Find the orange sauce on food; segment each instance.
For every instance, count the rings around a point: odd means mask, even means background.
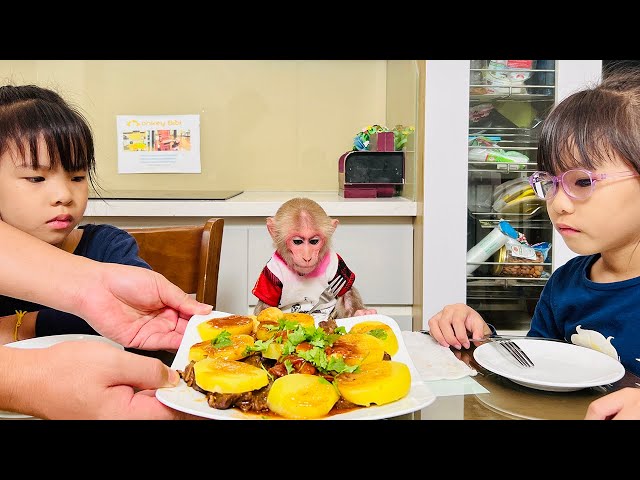
[[[254,322],[251,318],[245,316],[235,315],[231,315],[231,316],[216,318],[206,321],[211,325],[220,328],[229,327],[227,326],[243,325]]]

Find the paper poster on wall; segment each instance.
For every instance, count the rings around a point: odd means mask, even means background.
[[[201,173],[200,150],[200,115],[117,115],[118,168],[118,173]]]

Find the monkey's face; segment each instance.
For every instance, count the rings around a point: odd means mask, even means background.
[[[324,256],[326,252],[326,241],[324,236],[316,229],[306,226],[302,226],[286,238],[286,254],[281,253],[291,268],[301,275],[305,275],[313,271]]]

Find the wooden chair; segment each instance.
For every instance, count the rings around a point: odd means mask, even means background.
[[[224,219],[220,218],[211,218],[202,226],[182,226],[130,228],[126,230],[136,239],[139,249],[139,256],[149,264],[153,270],[163,275],[170,281],[188,293],[196,295],[197,300],[216,307],[217,289]],[[160,359],[164,364],[171,366],[176,353],[165,351],[148,351],[136,349],[128,349],[135,353]]]
[[[140,250],[139,255],[156,271],[162,274],[170,281],[188,293],[195,293],[197,300],[216,307],[217,287],[224,222],[224,218],[210,218],[204,225],[196,226],[174,226],[155,228],[134,228],[126,229],[136,240]]]

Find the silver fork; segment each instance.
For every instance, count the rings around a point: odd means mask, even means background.
[[[497,342],[515,358],[522,366],[527,367],[532,367],[535,365],[531,360],[521,348],[514,342],[510,340],[491,339],[491,341]]]
[[[335,299],[338,293],[343,287],[347,282],[347,280],[340,276],[338,276],[332,280],[329,284],[323,291],[320,295],[319,300],[316,304],[311,307],[306,313],[312,312],[320,305],[328,302]]]
[[[473,342],[497,342],[524,367],[531,367],[536,366],[521,348],[514,342],[509,339],[513,336],[501,336],[497,334],[489,334],[479,338],[474,338],[469,340]],[[514,336],[512,337],[527,339],[556,340],[538,337]],[[429,331],[425,330],[419,330],[420,333],[430,335]]]

